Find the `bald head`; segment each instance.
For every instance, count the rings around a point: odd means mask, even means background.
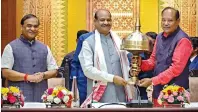
[[[175,18],[176,20],[180,18],[180,15],[178,10],[172,7],[167,7],[163,9],[162,14],[162,16],[164,12],[168,10],[170,10],[174,12]]]
[[[98,17],[98,15],[103,12],[108,12],[111,18],[111,14],[109,10],[105,9],[100,9],[96,11],[94,17],[97,21]]]

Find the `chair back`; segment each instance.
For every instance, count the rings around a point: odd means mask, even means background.
[[[189,77],[189,81],[190,93],[190,102],[198,102],[198,77]]]

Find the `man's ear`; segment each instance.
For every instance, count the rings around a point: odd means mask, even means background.
[[[180,18],[178,18],[177,20],[178,26],[180,22]]]
[[[94,18],[93,23],[95,27],[97,20],[97,19]]]
[[[94,18],[94,22],[96,22],[98,20]]]
[[[22,24],[20,29],[21,29],[22,32],[22,28],[23,26]]]

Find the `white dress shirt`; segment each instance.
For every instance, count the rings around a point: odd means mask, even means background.
[[[191,58],[190,59],[191,62],[193,62],[193,61],[197,55],[196,55]]]

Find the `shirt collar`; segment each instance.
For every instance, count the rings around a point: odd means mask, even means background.
[[[25,38],[23,38],[25,37],[21,34],[19,39],[23,42],[29,45],[33,45],[35,43],[35,39],[34,39],[31,41],[30,41]]]
[[[163,37],[167,38],[171,36],[175,36],[179,31],[180,29],[179,25],[176,30],[172,33],[168,35],[167,33],[163,32],[162,35]]]
[[[111,37],[110,34],[111,33],[107,34],[106,36],[103,34],[100,35],[103,37],[108,37],[106,38]]]
[[[193,56],[190,60],[192,63],[193,61],[196,57],[198,55]]]

